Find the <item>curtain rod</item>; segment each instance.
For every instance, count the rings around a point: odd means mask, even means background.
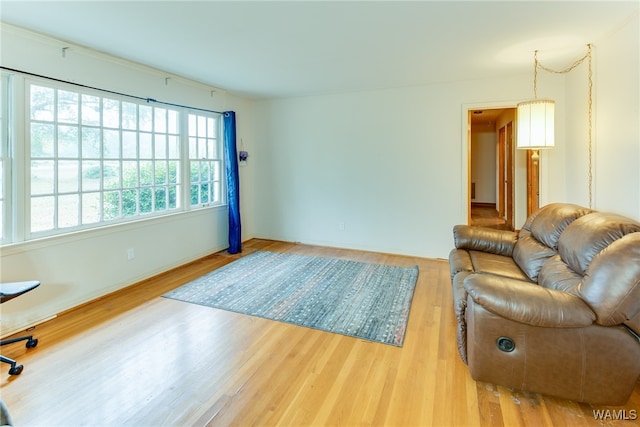
[[[164,105],[201,111],[217,113],[218,114],[224,114],[226,113],[213,110],[194,107],[178,104],[161,101],[151,98],[147,98],[115,91],[100,88],[69,81],[25,71],[2,66],[0,66],[0,69],[18,73],[34,77],[42,78],[58,82],[77,86],[85,88],[104,92],[117,95],[131,98],[144,101],[148,103],[155,103]]]

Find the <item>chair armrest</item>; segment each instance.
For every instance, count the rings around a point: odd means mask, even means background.
[[[519,235],[515,231],[493,229],[466,225],[457,225],[453,227],[454,243],[456,248],[461,249],[473,250],[491,253],[506,256],[511,256]]]
[[[542,287],[538,285],[514,279],[498,276],[483,274],[471,274],[464,280],[464,285],[473,301],[487,310],[504,318],[534,326],[563,328],[570,327],[583,327],[593,324],[596,318],[595,314],[587,304],[578,296],[562,291]]]

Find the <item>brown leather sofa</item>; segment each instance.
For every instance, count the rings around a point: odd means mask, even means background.
[[[532,214],[519,232],[460,225],[453,227],[455,247],[449,257],[453,291],[454,308],[458,325],[457,338],[459,353],[469,368],[472,379],[592,404],[621,405],[628,400],[640,376],[640,222],[619,215],[595,211],[572,204],[550,204]]]

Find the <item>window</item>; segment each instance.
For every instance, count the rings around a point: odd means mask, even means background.
[[[209,203],[219,204],[222,200],[221,187],[221,151],[218,142],[218,119],[201,115],[189,114],[188,120],[190,181],[191,187],[190,200],[191,206],[205,205]]]
[[[159,106],[139,100],[46,81],[25,80],[26,115],[24,119],[26,144],[22,159],[13,159],[17,169],[23,164],[29,169],[23,186],[24,200],[12,199],[7,191],[12,177],[19,186],[21,180],[12,176],[7,152],[11,146],[8,129],[6,93],[9,86],[3,79],[0,115],[2,141],[0,171],[0,213],[3,225],[2,237],[7,236],[7,228],[20,226],[10,222],[7,206],[10,202],[21,203],[16,212],[25,211],[25,230],[14,234],[28,239],[198,208],[223,204],[222,157],[219,114],[205,112],[196,114],[184,108]]]

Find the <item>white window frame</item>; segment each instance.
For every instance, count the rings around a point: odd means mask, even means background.
[[[0,151],[4,164],[9,166],[3,168],[4,199],[2,217],[2,238],[0,245],[24,242],[35,239],[153,218],[204,208],[213,208],[226,205],[226,192],[222,135],[222,115],[218,113],[134,99],[124,96],[42,78],[2,73],[2,119],[0,123],[3,127]],[[32,154],[31,123],[44,123],[52,127],[54,134],[54,145],[58,143],[58,126],[77,128],[78,138],[77,157],[65,158],[55,149],[43,159],[55,165],[53,172],[52,192],[43,195],[54,198],[52,227],[33,231],[31,211],[32,207],[32,173],[31,166]],[[215,182],[219,196],[217,200],[200,200],[192,206],[190,196],[190,166],[193,159],[189,159],[188,118],[193,114],[216,123],[215,134],[208,135],[208,144],[215,144],[216,158],[198,159],[198,162],[218,162],[218,178]],[[93,126],[84,125],[81,116],[75,124],[61,123],[56,114],[57,96],[53,101],[54,112],[53,121],[34,120],[31,116],[31,84],[56,90],[77,93],[81,100],[83,95],[100,97],[100,124]],[[145,107],[153,111],[163,111],[177,116],[176,128],[162,132],[148,132],[137,127],[135,131],[126,128],[122,120],[122,105],[136,105],[136,112]],[[57,218],[57,203],[62,193],[58,187],[57,172],[63,160],[77,168],[77,190],[72,188],[66,193],[77,196],[77,223],[62,227]],[[118,166],[118,185],[113,190],[120,194],[117,218],[105,219],[105,195],[110,189],[105,189],[105,161]],[[154,150],[156,137],[175,138],[172,151],[165,142],[166,156],[144,158],[139,153],[141,137],[152,137],[151,149]],[[100,137],[100,153],[98,158],[83,158],[82,149],[82,128],[99,129]],[[83,183],[82,165],[84,160],[99,162],[100,176],[99,188],[83,192]],[[87,193],[99,194],[99,221],[83,223],[81,199]],[[103,99],[118,101],[120,106],[118,127],[104,126]],[[165,207],[155,204],[160,210],[149,212],[140,212],[141,191],[150,192],[152,202],[156,202],[155,197],[164,191]],[[104,143],[105,130],[118,135],[119,155],[113,158],[105,158]],[[154,170],[150,186],[140,181],[140,171],[149,163],[152,168],[161,165],[164,169],[164,183],[160,181],[162,175]],[[136,192],[136,210],[134,215],[124,215],[122,194],[126,191]],[[123,146],[123,132],[136,140],[136,157],[126,156]],[[125,186],[123,164],[135,167],[137,180],[133,185]],[[175,183],[167,182],[175,165]],[[168,197],[173,188],[176,192],[175,199]],[[79,116],[83,102],[78,102]],[[170,160],[168,155],[169,151],[173,153]]]

